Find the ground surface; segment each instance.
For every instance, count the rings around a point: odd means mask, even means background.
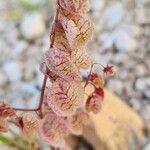
[[[113,64],[116,69],[116,76],[112,77],[106,78],[106,86],[126,101],[131,107],[137,111],[144,120],[147,126],[150,126],[150,58],[150,16],[148,11],[150,4],[149,0],[110,0],[112,1],[104,0],[90,0],[92,6],[90,13],[93,19],[95,28],[94,29],[93,41],[89,44],[89,51],[92,55],[93,60],[104,65],[109,64]],[[20,107],[28,106],[31,107],[36,105],[39,94],[39,90],[43,76],[39,72],[39,67],[38,65],[42,57],[43,52],[49,48],[49,34],[50,20],[52,20],[53,13],[52,4],[53,0],[42,0],[33,0],[31,3],[30,0],[0,0],[0,76],[0,99],[8,102],[15,106]],[[96,68],[97,71],[101,70],[100,68]]]

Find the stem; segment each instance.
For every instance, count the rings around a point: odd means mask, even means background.
[[[19,108],[12,108],[14,107],[10,108],[16,111],[39,111],[41,109],[44,98],[43,100],[44,96],[44,94],[47,80],[47,76],[45,75],[42,86],[41,90],[40,101],[38,107],[33,109],[29,109]]]
[[[35,112],[39,111],[41,117],[42,115],[42,110],[41,112],[42,105],[44,98],[44,94],[47,81],[48,78],[45,74],[44,78],[41,90],[40,100],[39,104],[37,108],[31,109],[17,108],[12,108],[13,110],[18,111],[37,111]],[[54,19],[54,23],[53,23],[50,35],[51,45],[50,43],[50,48],[53,48],[55,39],[55,36],[56,24],[58,20],[59,13],[59,9],[58,0],[57,0],[56,7],[57,5],[56,14]]]
[[[84,86],[85,89],[88,84],[89,80],[90,75],[89,77],[89,75],[93,72],[92,71],[94,64],[92,64],[90,70],[88,77]]]
[[[85,89],[86,87],[87,86],[89,82],[89,77],[91,76],[89,76],[92,72],[92,70],[94,66],[95,65],[99,65],[104,68],[106,68],[104,66],[99,63],[93,63],[91,66],[90,71],[88,77],[84,86]]]
[[[40,112],[41,117],[42,115],[42,109],[41,111],[42,105],[44,98],[45,89],[48,77],[45,75],[44,78],[42,87],[41,92],[39,105],[37,109],[37,112],[39,109]]]
[[[56,13],[52,27],[50,35],[51,45],[50,43],[50,48],[53,48],[55,39],[55,36],[56,24],[58,20],[59,13],[59,9],[58,0],[57,1],[56,7],[57,5]]]

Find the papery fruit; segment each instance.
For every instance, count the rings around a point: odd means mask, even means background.
[[[51,48],[50,50],[46,52],[44,56],[45,56],[44,59],[45,57],[45,62],[49,70],[53,73],[60,76],[61,77],[67,80],[73,80],[80,81],[81,79],[81,77],[77,68],[70,59],[68,55],[66,54],[68,53],[63,52],[56,48]]]
[[[91,112],[95,113],[95,114],[100,112],[102,100],[102,97],[96,96],[89,96],[86,102],[86,110],[89,112]]]
[[[89,4],[88,0],[59,0],[59,4],[61,8],[71,13],[87,13],[89,10]]]
[[[67,18],[67,17],[62,15],[60,18],[60,21],[64,30],[65,33],[69,44],[70,44],[70,47],[74,48],[85,45],[88,42],[92,35],[93,28],[90,18],[86,15],[81,15],[77,17],[73,16],[73,18]]]
[[[89,55],[87,52],[86,48],[84,47],[79,48],[73,49],[75,50],[71,52],[71,59],[74,63],[79,69],[84,68],[88,68],[90,66],[91,62]]]
[[[21,120],[20,121],[21,125],[20,123],[23,132],[24,134],[30,137],[34,137],[36,135],[38,128],[39,123],[39,119],[35,116],[31,114],[27,113],[28,114],[24,114],[22,118],[20,118]]]
[[[87,113],[83,112],[78,112],[72,116],[68,117],[67,120],[67,125],[71,133],[76,134],[74,135],[78,135],[82,134],[83,125],[85,125],[89,123],[89,117]]]
[[[0,117],[0,132],[7,132],[8,130],[8,124],[6,118]]]
[[[41,120],[39,128],[39,134],[42,140],[47,143],[55,147],[59,147],[62,148],[64,147],[66,143],[65,144],[65,139],[64,139],[68,134],[68,132],[64,119],[53,114],[48,114],[50,115],[47,115]]]
[[[48,67],[47,67],[45,62],[43,61],[45,60],[43,60],[40,65],[40,70],[43,74],[48,76],[50,80],[51,78],[51,81],[55,81],[58,77],[59,79],[59,75],[57,75],[48,69]]]
[[[84,90],[80,84],[80,83],[73,81],[57,80],[57,81],[53,83],[48,92],[47,98],[47,102],[50,108],[59,116],[69,116],[74,114],[75,113],[77,109],[83,107],[84,94]]]

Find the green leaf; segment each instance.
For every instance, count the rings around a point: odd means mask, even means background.
[[[32,10],[38,9],[38,6],[33,4],[28,0],[19,0],[18,3],[21,7],[25,9]]]
[[[7,13],[7,17],[11,19],[17,19],[21,18],[22,14],[21,12],[14,10],[15,11],[11,11]]]
[[[10,145],[14,144],[13,143],[13,141],[7,137],[1,134],[0,137],[0,141],[5,144]]]

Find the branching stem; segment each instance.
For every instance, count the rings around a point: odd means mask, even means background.
[[[47,80],[48,78],[45,74],[44,78],[41,90],[40,99],[40,101],[38,107],[33,109],[18,108],[10,108],[16,111],[32,111],[39,112],[39,116],[42,116],[42,112],[41,110],[44,98],[44,96]],[[59,13],[59,9],[58,0],[57,0],[56,6],[56,8],[57,6],[56,13],[52,27],[50,34],[50,39],[51,41],[50,48],[53,48],[55,39],[55,36],[56,24],[58,20]]]

